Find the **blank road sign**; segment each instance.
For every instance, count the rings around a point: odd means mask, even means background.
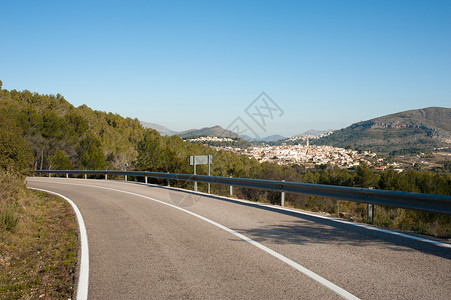
[[[190,165],[193,165],[212,164],[213,155],[198,155],[196,156],[190,156]],[[194,162],[195,160],[195,164]]]

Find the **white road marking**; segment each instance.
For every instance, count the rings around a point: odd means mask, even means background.
[[[346,299],[358,300],[359,298],[317,274],[313,272],[292,260],[265,246],[229,228],[203,216],[169,203],[150,197],[135,193],[112,188],[99,186],[80,184],[56,182],[51,182],[53,183],[69,185],[86,186],[119,192],[147,199],[182,211],[209,223],[232,234],[264,251],[287,264],[331,290]],[[42,181],[40,182],[48,183],[48,181]]]
[[[82,215],[75,203],[71,200],[65,196],[55,192],[47,190],[36,188],[28,187],[31,189],[48,193],[53,194],[62,198],[71,204],[76,214],[78,222],[80,234],[81,250],[80,268],[80,272],[78,281],[77,296],[77,300],[86,300],[88,295],[89,269],[89,252],[87,236],[86,228],[84,222]]]
[[[226,200],[231,201],[249,204],[255,206],[259,206],[266,207],[277,210],[288,211],[294,213],[332,221],[362,228],[369,230],[380,232],[401,237],[414,240],[428,243],[433,244],[440,247],[451,248],[451,244],[420,237],[403,233],[381,228],[359,223],[349,221],[345,220],[311,213],[278,206],[244,200],[217,195],[209,194],[197,191],[192,191],[180,188],[163,186],[152,184],[147,184],[135,182],[133,183],[137,184],[155,186],[155,187],[168,189],[175,190],[179,190],[183,192],[187,192],[194,193],[211,197],[221,198]]]
[[[224,196],[214,195],[196,191],[188,191],[189,192],[195,193],[211,197],[212,196],[225,199],[229,201],[233,201],[238,202],[249,204],[256,206],[260,206],[278,210],[287,211],[298,214],[303,215],[319,218],[331,221],[345,224],[362,228],[369,230],[375,231],[398,236],[419,241],[429,243],[438,246],[447,248],[451,248],[451,244],[441,242],[425,238],[420,237],[398,232],[372,226],[368,225],[335,218],[306,212],[278,206],[261,203],[252,202],[247,200],[226,197]],[[187,192],[187,190],[181,189],[180,188],[164,187],[165,188],[175,189]],[[158,187],[162,186],[154,185]]]

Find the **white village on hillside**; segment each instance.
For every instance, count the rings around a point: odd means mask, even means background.
[[[347,149],[328,146],[309,145],[308,143],[305,145],[288,145],[274,146],[268,145],[258,146],[254,146],[244,149],[229,146],[213,147],[218,150],[223,150],[243,154],[251,158],[255,158],[260,162],[271,162],[288,165],[293,164],[301,164],[312,166],[326,164],[346,168],[354,167],[364,163],[368,165],[373,165],[377,154],[367,151],[360,152],[351,149]],[[383,162],[382,158],[375,161]]]
[[[330,165],[342,168],[350,168],[355,167],[363,163],[370,166],[374,166],[378,169],[384,169],[391,164],[395,169],[398,167],[396,163],[389,164],[385,163],[383,158],[378,158],[376,153],[368,151],[359,151],[324,145],[310,145],[309,139],[316,139],[320,136],[295,136],[288,139],[288,141],[304,141],[305,144],[290,145],[284,144],[278,146],[265,144],[263,145],[254,145],[244,149],[239,147],[229,146],[210,146],[218,151],[223,150],[245,155],[261,162],[268,162],[277,163],[281,165],[302,164],[308,168],[317,165]],[[215,142],[233,142],[233,139],[220,137],[205,136],[185,140],[189,142],[198,142],[202,143]],[[320,135],[324,136],[330,133]]]

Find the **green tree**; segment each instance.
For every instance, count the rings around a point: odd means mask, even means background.
[[[53,110],[45,110],[42,116],[41,130],[43,138],[51,138],[62,139],[67,132],[67,122],[61,117],[59,117],[57,113]]]
[[[58,149],[51,158],[51,163],[52,169],[57,170],[69,170],[73,169],[73,166],[69,159],[66,155],[62,150]]]
[[[354,184],[357,187],[368,188],[377,186],[379,181],[379,176],[369,169],[367,165],[362,164],[357,167],[355,171]]]
[[[107,165],[105,157],[101,149],[101,143],[99,139],[92,134],[88,134],[85,138],[81,140],[78,150],[78,154],[79,158],[80,166],[83,169],[94,170],[98,170],[105,169]]]
[[[137,148],[138,152],[137,163],[137,167],[141,170],[154,171],[158,171],[162,169],[164,164],[162,156],[163,151],[162,146],[161,136],[155,131],[147,131],[144,137],[138,144]]]
[[[85,118],[81,115],[75,111],[72,111],[67,114],[66,114],[65,118],[70,126],[71,126],[77,135],[81,136],[85,134],[88,130],[89,129],[89,125]]]
[[[380,173],[379,188],[385,190],[399,190],[399,183],[400,177],[399,173],[398,173],[391,169],[385,171]]]
[[[23,137],[22,131],[16,124],[12,118],[2,111],[0,111],[0,170],[15,171],[23,173],[28,171],[30,169],[32,162],[32,154],[28,142]]]
[[[351,173],[346,169],[341,169],[337,167],[322,173],[320,179],[320,183],[331,185],[348,186],[352,186],[353,184],[353,177]]]

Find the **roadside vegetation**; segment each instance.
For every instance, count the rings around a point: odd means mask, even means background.
[[[10,116],[0,111],[0,299],[68,299],[73,297],[78,245],[78,230],[74,214],[70,205],[63,200],[43,193],[31,191],[26,188],[25,175],[30,172],[33,157],[29,143],[23,136],[22,131]]]
[[[4,114],[16,128],[19,136],[24,136],[29,148],[22,156],[31,158],[23,165],[33,169],[87,169],[138,170],[179,173],[193,173],[192,168],[189,164],[189,155],[211,154],[214,156],[211,173],[215,176],[227,176],[336,185],[445,195],[451,195],[451,173],[445,167],[436,172],[429,171],[409,170],[401,173],[391,170],[378,171],[362,165],[349,170],[323,165],[307,170],[303,165],[282,166],[272,163],[261,163],[245,156],[223,151],[217,151],[205,145],[185,142],[178,136],[161,136],[157,131],[143,128],[138,119],[124,118],[116,114],[94,111],[85,105],[74,107],[60,95],[43,95],[28,91],[2,90],[0,80],[0,114]],[[451,216],[382,207],[376,207],[374,225],[411,231],[446,238],[451,238]],[[302,195],[288,194],[285,202],[294,207],[315,211],[319,211],[357,221],[366,222],[366,205]],[[236,188],[235,193],[239,198],[276,204],[280,203],[280,193],[252,189]],[[212,192],[227,195],[229,187],[213,185]],[[170,184],[180,187],[192,188],[192,183],[175,181]],[[2,149],[5,159],[0,157],[0,162],[18,159],[8,155],[8,149]],[[197,174],[207,174],[206,166],[198,166]],[[7,148],[11,148],[17,142],[12,140]],[[166,182],[161,180],[153,180],[154,184]],[[207,186],[199,184],[201,190]]]
[[[74,294],[74,288],[78,246],[78,230],[72,208],[65,200],[39,192],[33,192],[26,189],[23,176],[2,172],[0,176],[0,187],[2,191],[0,201],[0,299],[71,299]]]

